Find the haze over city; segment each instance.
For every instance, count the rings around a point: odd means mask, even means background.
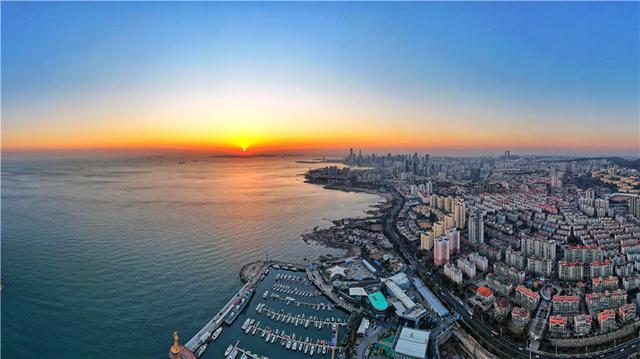
[[[65,150],[170,149],[224,153],[307,152],[342,153],[351,146],[379,152],[405,150],[447,154],[499,154],[505,147],[522,154],[611,155],[637,156],[639,152],[639,19],[637,3],[421,3],[405,4],[383,3],[179,3],[2,3],[2,104],[3,116],[2,147],[4,152]]]

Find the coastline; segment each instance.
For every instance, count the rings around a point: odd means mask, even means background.
[[[322,229],[314,228],[312,231],[302,234],[302,239],[306,244],[315,243],[330,248],[342,249],[346,251],[346,255],[352,257],[361,255],[361,248],[354,244],[336,240],[334,235],[327,235],[327,233],[338,231],[342,231],[351,226],[350,222],[368,221],[382,218],[389,209],[392,202],[393,204],[393,196],[389,193],[384,193],[371,189],[340,184],[324,184],[313,181],[307,180],[306,183],[317,185],[321,185],[323,189],[347,192],[352,192],[365,193],[378,196],[382,199],[377,205],[372,205],[372,209],[365,211],[366,215],[362,218],[354,217],[343,218],[332,221],[332,225],[328,228]]]
[[[242,282],[244,284],[257,277],[261,275],[264,271],[264,267],[268,265],[269,266],[278,265],[285,268],[289,270],[300,271],[304,271],[306,265],[299,263],[291,263],[282,261],[274,260],[257,260],[244,264],[240,270],[239,274]]]
[[[365,193],[369,194],[376,195],[383,197],[387,202],[392,201],[393,198],[391,194],[387,193],[383,193],[375,190],[359,187],[354,187],[346,185],[336,184],[327,184],[322,186],[324,189],[333,190],[338,190],[346,192],[356,192]],[[310,182],[309,183],[315,184],[317,183]]]
[[[327,248],[330,248],[344,250],[346,253],[343,255],[347,257],[361,256],[361,250],[358,246],[334,240],[323,238],[312,238],[312,236],[316,235],[323,230],[314,229],[312,232],[302,234],[302,239],[307,245],[311,245],[311,243],[316,243]],[[336,227],[335,222],[331,227],[325,230],[330,230]]]

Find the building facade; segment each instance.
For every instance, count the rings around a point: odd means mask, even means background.
[[[469,221],[468,225],[469,225],[468,231],[469,235],[469,242],[476,244],[484,243],[484,215],[482,211],[477,210],[472,213],[469,217]]]
[[[540,298],[538,293],[528,288],[523,285],[518,285],[515,290],[515,297],[528,308],[532,309],[537,307]]]
[[[577,313],[579,310],[579,306],[580,300],[578,296],[574,294],[575,295],[554,295],[552,299],[553,307],[553,311],[556,313],[561,313],[565,314],[570,313]]]
[[[558,315],[551,315],[548,322],[549,324],[549,332],[556,335],[562,335],[567,333],[567,327],[568,319],[566,316]]]
[[[586,301],[588,310],[592,313],[600,310],[620,307],[627,302],[627,291],[620,289],[613,291],[607,291],[594,293],[590,293],[586,295]]]
[[[573,323],[574,331],[576,335],[588,335],[591,331],[593,319],[591,315],[585,314],[580,314],[573,317],[574,321]]]
[[[560,261],[558,264],[558,279],[566,281],[580,281],[584,280],[584,267],[580,261],[570,262],[572,261]]]
[[[597,315],[598,321],[600,327],[600,331],[604,333],[612,330],[616,328],[616,312],[612,309],[604,310]]]
[[[461,284],[463,280],[463,278],[462,271],[454,266],[452,263],[447,263],[445,264],[444,265],[444,272],[445,276],[451,280],[453,282],[457,284]]]
[[[530,318],[530,314],[528,310],[524,308],[520,307],[513,307],[511,314],[512,316],[512,321],[513,325],[517,328],[524,328],[527,324],[528,323]]]
[[[450,251],[449,246],[449,242],[445,236],[441,236],[434,244],[434,265],[439,266],[445,264],[449,262],[449,255]]]
[[[460,251],[460,232],[454,227],[448,230],[446,235],[447,239],[449,242],[449,251],[450,255],[461,252]]]

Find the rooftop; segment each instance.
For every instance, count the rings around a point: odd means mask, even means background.
[[[430,333],[429,331],[418,330],[404,327],[401,331],[395,346],[395,352],[405,355],[417,358],[426,358],[426,354],[427,350]]]
[[[361,287],[352,287],[354,288],[349,288],[349,295],[352,296],[367,296],[367,293],[365,289]]]
[[[441,317],[448,316],[449,312],[439,300],[435,296],[427,286],[424,283],[420,278],[414,277],[414,283],[418,291],[423,298],[428,302],[432,309],[438,313]]]
[[[379,311],[385,311],[388,307],[389,306],[388,302],[384,296],[381,292],[377,291],[368,295],[368,299],[374,308],[375,309]]]
[[[564,325],[568,324],[567,323],[567,317],[558,315],[552,315],[549,319],[549,325],[559,324]]]
[[[330,274],[330,278],[332,278],[337,275],[342,275],[340,276],[346,277],[346,268],[345,268],[337,265],[333,267],[328,269],[328,270]]]
[[[477,289],[477,293],[482,296],[485,297],[489,297],[494,294],[493,293],[489,288],[485,286],[482,286]]]

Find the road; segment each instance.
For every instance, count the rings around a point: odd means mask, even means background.
[[[364,359],[366,351],[372,343],[373,341],[378,339],[378,335],[382,328],[380,327],[373,328],[369,328],[366,333],[365,337],[362,338],[356,352],[356,359]]]
[[[481,320],[473,318],[473,314],[467,311],[463,304],[459,302],[442,281],[436,273],[428,273],[422,267],[413,250],[408,247],[406,242],[396,229],[396,219],[404,204],[404,199],[396,190],[392,189],[394,205],[385,218],[384,223],[385,234],[395,245],[402,256],[409,265],[410,272],[418,271],[422,272],[425,283],[442,302],[449,306],[452,311],[460,315],[460,319],[468,328],[472,330],[475,338],[491,338],[491,340],[483,340],[485,346],[490,347],[494,353],[504,355],[511,358],[567,358],[571,356],[529,353],[523,345],[517,344],[501,336],[495,334],[492,328],[488,326]],[[622,345],[605,352],[600,352],[596,354],[579,356],[583,358],[624,358],[637,351],[640,344],[640,337]]]

